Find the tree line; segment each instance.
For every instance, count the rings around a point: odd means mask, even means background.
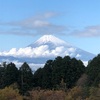
[[[41,88],[48,89],[46,88],[50,89],[54,88],[55,89],[59,88],[60,86],[61,81],[63,80],[63,81],[66,85],[67,88],[71,88],[71,87],[75,86],[75,84],[76,82],[85,71],[85,67],[82,62],[83,61],[78,60],[74,58],[70,58],[69,56],[66,56],[63,58],[59,56],[60,57],[55,58],[55,60],[48,60],[43,68],[39,68],[34,74],[34,83],[35,81],[34,85],[35,87],[40,86]]]
[[[33,74],[31,69],[27,63],[25,61],[22,66],[18,69],[15,64],[11,62],[11,63],[8,64],[4,63],[3,66],[0,67],[0,88],[2,89],[13,84],[16,84],[17,88],[19,89],[21,94],[23,94],[29,90],[31,90],[33,87]]]
[[[4,89],[4,88],[9,86],[13,84],[14,84],[14,88],[18,88],[20,93],[24,95],[24,94],[33,89],[35,89],[38,87],[42,89],[48,89],[52,90],[52,89],[56,90],[61,89],[70,89],[76,86],[81,86],[90,87],[92,86],[99,87],[100,83],[100,54],[90,61],[89,62],[87,67],[85,67],[81,60],[77,60],[76,58],[72,58],[68,56],[62,57],[59,56],[57,57],[53,60],[48,60],[45,64],[43,68],[40,68],[35,71],[35,73],[33,73],[29,65],[25,62],[22,65],[19,69],[17,68],[15,64],[11,62],[12,63],[6,64],[4,61],[3,65],[0,66],[0,89]]]

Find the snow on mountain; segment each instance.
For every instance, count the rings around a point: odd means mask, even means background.
[[[53,59],[58,56],[63,56],[61,57],[67,56],[74,57],[81,60],[86,62],[87,61],[88,61],[94,57],[95,57],[95,55],[86,51],[83,50],[70,44],[70,43],[64,41],[52,35],[45,35],[43,36],[35,42],[31,44],[24,48],[18,48],[20,49],[13,48],[9,51],[0,52],[0,59],[1,63],[3,61],[12,61],[16,62],[17,60],[17,64],[19,62],[25,62],[25,61],[31,65],[34,65],[35,70],[35,64],[39,65],[38,67],[40,66],[41,67],[40,65],[44,65],[45,62],[50,59]]]
[[[73,45],[58,38],[52,35],[45,35],[43,36],[35,42],[27,46],[32,48],[36,48],[45,47],[40,49],[45,49],[40,51],[42,51],[41,58],[43,55],[43,53],[46,57],[50,57],[51,55],[51,57],[62,56],[68,56],[66,55],[77,58],[78,59],[80,59],[84,61],[87,61],[91,59],[95,56],[94,54],[90,53],[79,48],[74,46]],[[38,50],[37,51],[38,53]]]
[[[29,45],[30,46],[33,48],[37,46],[46,45],[52,46],[50,45],[55,46],[59,46],[64,45],[62,46],[66,45],[69,46],[70,44],[65,42],[65,41],[62,40],[52,35],[45,35],[43,36],[35,42]]]

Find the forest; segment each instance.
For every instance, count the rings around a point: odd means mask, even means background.
[[[75,58],[72,58],[68,56],[62,57],[59,56],[57,57],[53,60],[48,60],[45,64],[43,68],[40,68],[38,69],[33,73],[29,65],[25,61],[19,68],[13,63],[6,64],[6,62],[2,62],[4,63],[0,65],[0,100],[100,100],[100,55],[99,53],[96,57],[89,61],[87,67],[85,67],[82,61]]]

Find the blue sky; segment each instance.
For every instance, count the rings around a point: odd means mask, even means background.
[[[99,46],[100,40],[100,0],[0,0],[0,51],[5,51],[9,50],[13,48],[18,48],[25,47],[33,42],[43,35],[46,34],[52,34],[80,48],[92,53],[96,54],[100,53],[100,44]]]

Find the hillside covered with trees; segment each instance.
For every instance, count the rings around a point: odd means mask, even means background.
[[[11,62],[12,63],[6,64],[5,62],[1,65],[0,66],[0,100],[100,100],[100,54],[90,61],[89,62],[87,67],[84,66],[81,60],[78,60],[74,58],[72,58],[68,56],[63,57],[63,58],[59,56],[57,57],[53,60],[48,60],[45,64],[43,68],[40,68],[38,69],[33,73],[29,65],[25,62],[23,64],[18,70],[17,66],[15,64]]]

